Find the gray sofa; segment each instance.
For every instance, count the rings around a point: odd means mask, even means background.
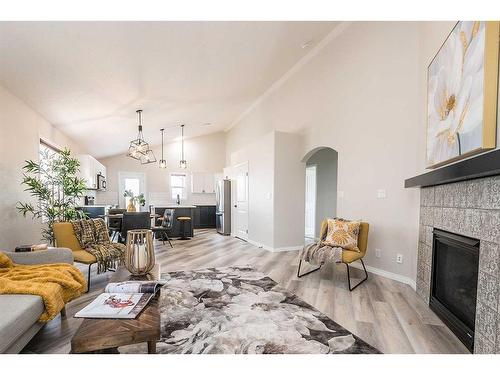
[[[41,297],[34,295],[16,295],[0,295],[0,353],[19,353],[41,328],[44,324],[37,322],[44,309],[44,305]],[[72,250],[65,248],[48,248],[50,249],[39,251],[22,253],[4,252],[15,264],[40,264],[63,263],[73,264],[73,259]]]

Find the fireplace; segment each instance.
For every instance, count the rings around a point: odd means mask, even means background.
[[[433,235],[432,264],[429,306],[457,336],[472,353],[473,353],[475,324],[479,258],[479,240],[440,230],[434,228]]]

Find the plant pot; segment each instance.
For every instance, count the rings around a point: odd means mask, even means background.
[[[136,206],[131,202],[130,202],[127,207],[127,211],[130,212],[136,212]]]

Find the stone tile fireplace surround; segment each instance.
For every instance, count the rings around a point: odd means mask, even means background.
[[[429,302],[432,255],[433,227],[439,229],[479,239],[480,243],[479,266],[475,331],[474,353],[500,353],[500,308],[499,303],[500,281],[500,176],[483,178],[430,187],[421,188],[418,258],[417,279],[416,288],[420,297]]]

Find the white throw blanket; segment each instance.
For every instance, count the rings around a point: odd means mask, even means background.
[[[320,265],[329,262],[342,263],[342,253],[343,249],[340,247],[333,247],[326,245],[321,241],[318,242],[310,244],[305,246],[304,247],[301,254],[301,259],[313,265]]]

